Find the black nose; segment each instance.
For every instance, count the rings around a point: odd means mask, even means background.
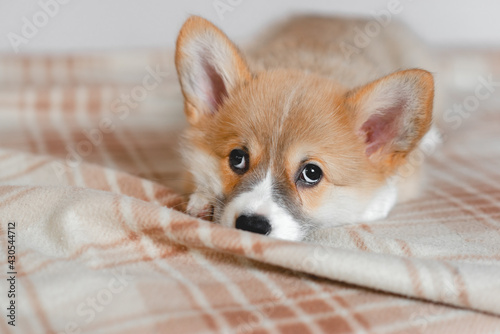
[[[271,226],[267,218],[263,216],[257,215],[240,215],[236,220],[236,228],[260,234],[268,235],[271,231]]]

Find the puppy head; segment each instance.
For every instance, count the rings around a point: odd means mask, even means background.
[[[319,76],[291,70],[274,70],[252,74],[239,51],[220,30],[202,18],[192,16],[182,28],[177,42],[176,65],[185,101],[185,112],[191,127],[186,131],[184,156],[196,184],[195,196],[205,199],[214,209],[214,220],[221,224],[285,239],[300,240],[311,228],[344,224],[362,220],[370,220],[384,217],[395,202],[397,190],[386,181],[405,160],[429,128],[431,121],[433,90],[432,76],[424,70],[408,70],[395,73],[353,90],[348,90],[340,84]],[[196,213],[205,203],[192,201],[190,210]]]

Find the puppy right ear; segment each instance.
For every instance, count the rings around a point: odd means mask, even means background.
[[[250,80],[251,74],[246,63],[237,48],[227,37],[224,33],[207,20],[197,16],[191,16],[184,24],[180,31],[177,41],[176,48],[175,61],[178,75],[185,101],[185,112],[189,123],[194,126],[204,117],[214,114],[222,102],[224,98],[243,82]]]
[[[347,94],[347,103],[353,112],[356,119],[355,131],[361,138],[366,146],[365,153],[370,160],[390,173],[405,161],[406,156],[413,151],[431,126],[432,118],[434,91],[434,82],[432,74],[424,70],[416,69],[410,69],[393,73],[359,88],[353,90]]]

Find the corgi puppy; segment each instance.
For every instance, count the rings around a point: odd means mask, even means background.
[[[304,240],[313,230],[357,222],[366,222],[384,218],[398,200],[409,197],[414,192],[419,177],[398,177],[398,171],[409,163],[408,158],[431,127],[434,90],[433,76],[425,70],[411,67],[418,50],[414,50],[412,39],[396,24],[384,29],[367,44],[356,43],[356,35],[370,21],[309,16],[294,18],[270,30],[245,55],[214,25],[201,17],[191,16],[180,30],[176,46],[175,62],[185,104],[185,112],[189,125],[184,134],[183,155],[195,185],[186,210],[193,215],[209,219],[226,226],[289,240]]]

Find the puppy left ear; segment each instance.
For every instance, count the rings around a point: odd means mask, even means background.
[[[383,168],[392,170],[401,164],[406,156],[416,147],[421,139],[429,129],[431,125],[434,93],[434,83],[432,75],[426,71],[418,69],[412,69],[394,73],[347,93],[347,105],[355,114],[355,129],[366,145],[366,154],[370,160]]]
[[[251,79],[251,74],[245,61],[236,46],[228,39],[226,35],[210,22],[198,16],[191,16],[184,24],[177,39],[175,59],[177,71],[185,101],[185,112],[190,125],[197,125],[203,119],[216,113],[224,99],[234,91],[236,87]]]

